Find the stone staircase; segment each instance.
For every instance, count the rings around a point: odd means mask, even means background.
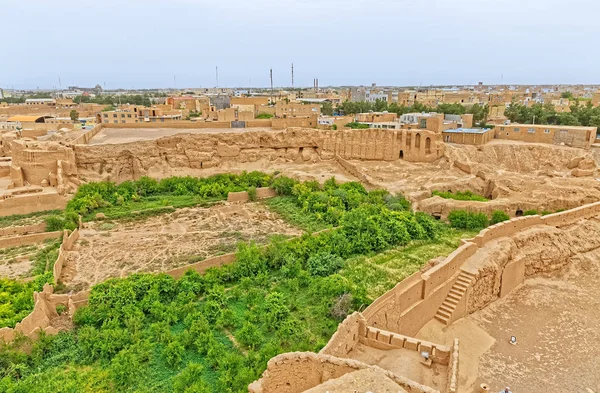
[[[475,276],[474,274],[461,270],[456,280],[444,301],[436,313],[435,318],[446,325],[449,325],[452,321],[452,316],[455,310]]]

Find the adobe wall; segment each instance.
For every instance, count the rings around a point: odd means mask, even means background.
[[[359,130],[345,130],[325,131],[323,140],[322,149],[333,153],[345,159],[394,161],[400,159],[416,162],[432,162],[443,156],[445,146],[440,134],[425,130],[397,130],[375,129],[361,129]]]
[[[247,191],[243,191],[241,192],[232,192],[228,193],[227,202],[249,202],[249,196]],[[271,198],[277,195],[276,194],[275,190],[268,187],[256,188],[256,198],[259,199]]]
[[[48,232],[29,234],[22,234],[17,236],[11,237],[0,238],[0,248],[7,248],[38,243],[44,242],[45,240],[52,239],[56,239],[62,235],[62,231],[56,231],[52,232]]]
[[[405,349],[418,352],[428,352],[433,363],[444,365],[450,365],[451,361],[451,348],[446,346],[420,339],[368,326],[366,328],[366,335],[360,337],[360,342],[368,346],[382,350],[401,349]]]
[[[27,214],[40,211],[55,210],[61,210],[66,208],[67,201],[66,198],[55,192],[50,192],[46,193],[40,193],[25,195],[19,195],[0,200],[0,216],[8,216],[18,214]]]
[[[490,226],[488,228],[484,229],[471,240],[479,247],[483,247],[489,241],[503,237],[509,236],[520,231],[525,228],[544,223],[543,219],[538,215],[519,217]]]
[[[31,225],[23,226],[17,226],[2,228],[0,230],[0,237],[15,235],[31,234],[34,233],[44,232],[46,228],[46,222],[42,222],[40,223]]]
[[[478,248],[478,246],[472,243],[466,243],[461,246],[444,259],[444,261],[428,270],[422,275],[423,285],[423,296],[424,298],[428,297],[433,290],[441,285],[451,277],[458,273],[460,268],[467,259],[473,255],[474,255]]]
[[[360,339],[366,337],[367,333],[367,325],[364,316],[356,311],[344,319],[325,347],[322,348],[318,353],[340,357],[345,357],[349,352],[353,350],[360,341]]]
[[[103,126],[102,124],[95,125],[92,129],[85,132],[81,135],[69,141],[69,143],[76,144],[88,144],[90,140],[102,130]]]
[[[455,337],[453,344],[451,352],[448,371],[447,386],[446,392],[451,393],[456,393],[458,390],[459,363],[459,340]]]
[[[259,380],[250,385],[248,389],[250,393],[300,393],[329,380],[338,378],[350,372],[368,368],[373,369],[389,378],[409,393],[439,393],[439,391],[394,374],[377,366],[371,366],[359,361],[348,359],[341,359],[334,356],[307,352],[294,352],[279,355],[268,361],[267,369]]]
[[[79,230],[75,229],[69,236],[68,230],[64,230],[62,243],[59,249],[59,252],[57,260],[54,264],[53,270],[54,284],[58,284],[60,280],[61,275],[66,259],[67,252],[73,250],[73,246],[79,237]]]

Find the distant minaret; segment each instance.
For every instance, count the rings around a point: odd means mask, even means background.
[[[216,88],[220,87],[219,86],[218,70],[218,66],[215,67],[216,71]]]
[[[273,104],[273,76],[272,69],[270,69],[270,76],[271,92],[271,104]]]
[[[293,90],[294,88],[294,66],[292,62],[291,67],[291,84]]]

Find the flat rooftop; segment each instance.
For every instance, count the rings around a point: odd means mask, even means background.
[[[487,132],[491,130],[490,128],[480,129],[482,128],[459,128],[457,129],[451,129],[445,130],[442,132],[457,133],[463,133],[478,134],[482,134]]]

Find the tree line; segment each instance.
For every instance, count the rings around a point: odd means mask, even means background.
[[[447,103],[440,104],[436,107],[432,107],[416,102],[410,106],[400,105],[394,102],[390,103],[382,99],[378,99],[374,102],[369,102],[365,101],[357,102],[346,101],[337,108],[339,112],[346,115],[361,113],[365,113],[370,111],[379,112],[386,111],[391,113],[395,113],[399,116],[409,113],[435,112],[439,113],[460,115],[465,114],[473,114],[473,118],[474,124],[484,125],[489,113],[489,109],[488,105],[474,104],[470,106],[466,106],[458,103],[451,104]]]

